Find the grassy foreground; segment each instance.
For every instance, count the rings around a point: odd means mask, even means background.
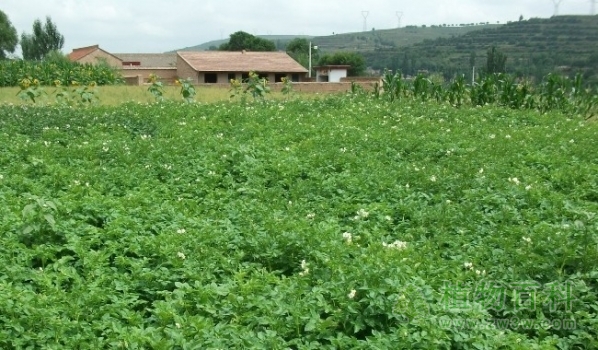
[[[434,103],[402,102],[393,104],[363,97],[339,96],[322,99],[242,104],[130,104],[82,109],[51,107],[0,106],[0,217],[0,349],[42,348],[215,349],[396,349],[578,349],[598,347],[598,248],[598,166],[597,125],[555,113],[543,115],[492,107],[460,109]]]

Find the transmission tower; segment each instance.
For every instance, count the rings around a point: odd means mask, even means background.
[[[367,28],[367,18],[369,14],[369,11],[362,11],[363,23],[363,30],[365,33],[368,29]]]
[[[552,0],[552,1],[554,5],[554,15],[552,16],[558,16],[559,12],[559,7],[563,0]]]
[[[590,0],[591,6],[591,13],[590,13],[592,16],[596,14],[596,4],[597,0]]]
[[[403,12],[401,11],[397,11],[396,14],[398,20],[398,24],[397,28],[401,28],[401,21],[403,14]]]

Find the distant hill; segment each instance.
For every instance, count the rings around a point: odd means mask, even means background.
[[[559,71],[573,74],[577,71],[582,71],[587,78],[596,79],[598,63],[598,16],[557,16],[546,19],[535,18],[511,23],[495,28],[485,28],[458,36],[439,38],[432,40],[427,39],[401,49],[380,47],[363,53],[369,66],[378,69],[401,69],[403,73],[413,75],[419,70],[425,70],[443,73],[447,79],[457,74],[465,74],[471,77],[471,64],[472,54],[475,54],[475,65],[482,68],[486,63],[486,52],[493,45],[508,56],[507,71],[522,76],[534,76],[539,78],[550,72]]]
[[[257,35],[257,37],[273,41],[276,45],[279,50],[284,50],[288,42],[296,38],[305,38],[309,39],[312,36],[298,35]],[[222,44],[228,42],[228,39],[224,39],[220,40],[216,40],[210,41],[205,43],[176,50],[171,52],[182,51],[205,51],[209,50],[214,47],[218,47]]]
[[[284,35],[258,35],[258,37],[274,41],[278,49],[283,50],[288,42],[295,38],[304,38],[311,39],[314,45],[318,45],[321,50],[325,52],[336,51],[366,51],[381,48],[390,48],[408,46],[422,41],[428,39],[435,39],[441,37],[450,37],[460,35],[484,28],[495,28],[501,26],[498,24],[483,24],[473,25],[469,24],[460,26],[436,26],[422,27],[410,26],[402,28],[375,30],[365,32],[345,33],[326,36]],[[229,40],[227,39],[209,41],[205,43],[172,51],[204,51],[214,47],[218,47]]]
[[[315,46],[317,44],[322,51],[368,51],[385,48],[397,48],[411,45],[428,40],[457,36],[487,28],[497,28],[503,25],[498,24],[481,24],[473,25],[469,24],[460,26],[409,26],[402,28],[375,30],[365,32],[347,33],[339,34],[328,36],[319,36],[311,38]]]

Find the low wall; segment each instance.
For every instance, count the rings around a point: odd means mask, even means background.
[[[143,78],[141,75],[138,75],[134,76],[124,76],[123,78],[126,85],[141,85],[143,82]]]
[[[292,88],[294,92],[315,93],[327,93],[346,92],[351,90],[352,81],[348,81],[344,82],[333,83],[327,82],[296,82],[292,83]],[[374,82],[370,81],[355,81],[355,83],[367,91],[372,91],[374,88],[374,84],[380,79],[376,79]],[[196,84],[196,86],[200,87],[220,89],[230,89],[230,85],[222,83],[223,84],[218,83],[214,84]],[[283,83],[271,83],[267,85],[271,88],[272,93],[281,91],[284,85]]]
[[[341,82],[354,82],[352,81],[363,83],[371,83],[373,84],[377,82],[380,82],[381,78],[379,77],[373,77],[368,76],[364,77],[345,77],[341,78]]]
[[[177,72],[176,68],[158,68],[136,67],[126,67],[121,70],[121,72],[125,78],[125,81],[128,85],[141,85],[149,82],[149,78],[150,74],[154,74],[165,84],[174,84],[177,76]],[[140,77],[138,83],[134,84],[134,80],[131,78],[131,84],[129,84],[129,77]]]

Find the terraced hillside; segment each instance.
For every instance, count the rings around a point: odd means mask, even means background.
[[[273,41],[276,45],[278,49],[284,49],[285,45],[291,40],[295,38],[308,38],[324,52],[345,51],[368,51],[383,48],[393,48],[407,46],[427,40],[432,40],[438,38],[448,38],[464,34],[484,28],[496,28],[502,26],[498,24],[487,24],[485,25],[474,25],[454,27],[444,27],[440,26],[428,27],[420,27],[412,26],[401,28],[374,30],[365,32],[345,33],[326,36],[284,35],[257,35],[258,37]],[[202,51],[219,46],[227,41],[227,39],[222,40],[216,40],[197,45],[192,46],[172,51]]]
[[[459,73],[471,74],[471,65],[472,53],[475,54],[475,63],[479,68],[486,64],[486,51],[493,45],[508,55],[507,71],[520,75],[529,75],[539,77],[556,70],[573,73],[580,70],[585,72],[586,79],[592,78],[596,80],[598,57],[598,16],[559,16],[547,19],[533,19],[510,23],[503,26],[473,31],[460,36],[423,41],[399,50],[382,48],[364,53],[368,64],[375,68],[401,69],[404,73],[413,74],[419,70],[424,69],[443,73],[447,78]]]
[[[379,49],[393,49],[408,46],[428,40],[433,40],[439,38],[450,38],[486,28],[497,28],[503,26],[499,24],[485,24],[483,25],[473,25],[454,27],[443,26],[425,27],[420,27],[412,26],[401,28],[378,30],[374,30],[366,32],[346,33],[327,36],[314,37],[312,41],[324,51],[338,51],[342,50],[351,51],[369,51]]]

